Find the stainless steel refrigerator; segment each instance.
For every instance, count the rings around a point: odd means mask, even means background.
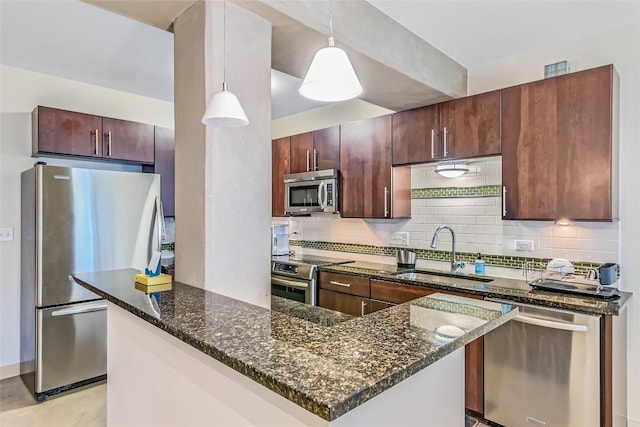
[[[145,269],[153,250],[160,250],[162,223],[160,203],[160,176],[151,174],[60,167],[38,164],[21,174],[21,376],[39,402],[50,395],[106,378],[106,302],[97,295],[76,284],[69,274],[127,268]]]

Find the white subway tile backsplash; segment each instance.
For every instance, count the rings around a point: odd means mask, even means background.
[[[578,223],[568,226],[559,226],[550,221],[502,221],[502,197],[457,198],[411,199],[412,218],[408,220],[378,220],[342,219],[337,215],[322,215],[288,219],[290,227],[300,229],[304,240],[314,240],[386,246],[390,244],[391,233],[398,231],[409,231],[409,247],[428,249],[435,229],[442,224],[447,224],[455,230],[458,241],[458,250],[464,252],[544,258],[560,257],[576,261],[619,262],[619,223]],[[470,174],[457,179],[443,178],[434,173],[434,165],[412,166],[412,188],[473,187],[483,185],[501,185],[501,158],[490,158],[470,161]],[[515,251],[515,240],[533,240],[534,252]],[[440,236],[438,250],[451,250],[451,234],[445,231]],[[282,222],[283,218],[274,218],[274,222]]]

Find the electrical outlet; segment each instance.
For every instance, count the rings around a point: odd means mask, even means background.
[[[409,233],[407,232],[396,232],[391,234],[391,245],[396,246],[405,246],[405,247],[409,245]]]
[[[292,228],[289,233],[289,238],[292,240],[300,240],[302,239],[302,235],[301,230],[296,228]]]
[[[534,250],[534,241],[530,240],[515,240],[515,250],[518,251],[524,251],[533,252]]]
[[[0,241],[12,241],[14,240],[13,231],[13,227],[3,227],[1,228],[0,229]]]

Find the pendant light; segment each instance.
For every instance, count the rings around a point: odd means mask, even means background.
[[[307,72],[299,91],[302,96],[314,100],[326,102],[337,102],[354,98],[361,94],[363,90],[356,74],[344,50],[336,47],[333,36],[332,13],[332,1],[330,0],[330,35],[328,39],[328,46],[319,50],[315,55]]]
[[[202,119],[202,123],[208,126],[215,127],[239,127],[248,125],[249,121],[236,95],[228,90],[226,79],[226,0],[224,0],[223,25],[223,76],[222,91],[218,92],[211,98],[204,115]]]

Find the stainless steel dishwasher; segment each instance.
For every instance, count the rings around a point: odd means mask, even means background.
[[[484,343],[484,363],[485,391],[484,406],[486,419],[508,427],[536,427],[599,426],[601,421],[600,382],[600,328],[601,316],[580,314],[567,311],[515,304],[520,310],[517,317],[486,335]],[[514,302],[493,300],[510,304]]]

